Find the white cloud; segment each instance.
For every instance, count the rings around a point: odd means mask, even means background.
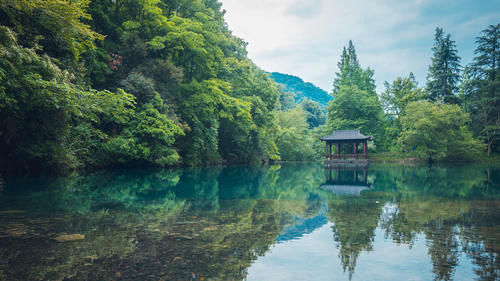
[[[466,17],[471,8],[466,6],[461,11],[449,11],[445,14],[432,14],[429,5],[435,5],[433,1],[421,0],[411,1],[355,0],[351,1],[331,0],[222,0],[223,7],[227,12],[225,18],[234,34],[248,42],[249,57],[264,70],[281,72],[296,75],[325,89],[330,92],[337,62],[344,46],[351,38],[356,47],[361,64],[365,67],[369,66],[375,69],[375,75],[379,92],[385,80],[391,81],[398,76],[414,72],[420,81],[425,81],[425,75],[430,58],[434,30],[436,26],[443,26],[445,30],[461,40],[467,38],[467,43],[457,40],[457,45],[462,46],[466,52],[472,52],[475,36],[488,24],[484,23],[500,17],[500,13],[493,9],[478,20],[477,15]]]

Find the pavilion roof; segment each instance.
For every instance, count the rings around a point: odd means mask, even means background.
[[[370,140],[373,138],[370,136],[366,136],[360,133],[360,130],[335,130],[330,136],[319,138],[323,141],[335,141],[360,140]]]

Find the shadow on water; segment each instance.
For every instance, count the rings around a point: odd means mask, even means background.
[[[364,253],[378,250],[374,245],[377,231],[381,230],[388,243],[413,247],[417,238],[424,235],[434,278],[438,280],[452,280],[460,263],[460,255],[466,255],[474,265],[473,278],[481,280],[499,279],[500,227],[500,169],[496,167],[472,166],[407,166],[373,165],[369,167],[337,167],[325,169],[322,165],[309,164],[264,167],[248,166],[155,170],[122,170],[104,171],[81,176],[47,179],[39,178],[19,179],[6,183],[0,194],[0,280],[243,280],[248,277],[248,268],[275,245],[299,240],[329,223],[332,230],[332,242],[339,249],[337,257],[347,279],[355,278],[359,257]],[[69,242],[57,242],[58,236],[81,233],[85,239]]]

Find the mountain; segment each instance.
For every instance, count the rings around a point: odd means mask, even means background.
[[[322,89],[309,82],[304,82],[301,78],[291,75],[281,73],[277,72],[271,72],[270,77],[277,83],[283,85],[285,92],[291,92],[295,93],[295,102],[298,103],[307,98],[312,100],[318,102],[323,109],[333,97]]]

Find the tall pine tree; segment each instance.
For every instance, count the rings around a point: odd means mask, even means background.
[[[335,78],[333,84],[333,95],[336,96],[339,91],[341,86],[355,86],[359,89],[368,91],[372,94],[376,95],[375,90],[375,82],[373,78],[374,72],[369,67],[365,70],[362,69],[358,60],[355,48],[351,40],[349,42],[348,48],[344,47],[340,60],[337,65],[340,71],[335,73]]]
[[[497,150],[497,145],[500,140],[500,24],[496,25],[491,25],[486,29],[481,32],[481,36],[477,38],[476,42],[477,46],[473,63],[467,67],[467,77],[462,84],[462,89],[464,97],[465,107],[471,114],[473,129],[476,134],[486,142],[489,156],[493,150]]]
[[[427,78],[427,90],[430,100],[441,102],[458,104],[459,100],[456,94],[458,91],[458,83],[460,79],[460,73],[461,67],[460,63],[461,59],[458,55],[458,52],[455,43],[451,38],[450,34],[445,35],[442,28],[436,28],[434,43],[433,48],[432,46],[433,55]]]
[[[333,84],[333,94],[336,98],[331,101],[327,108],[328,128],[332,130],[353,129],[360,129],[363,133],[375,136],[375,143],[379,145],[383,144],[383,113],[381,105],[375,90],[376,86],[373,77],[374,72],[369,68],[363,71],[357,58],[356,51],[352,41],[349,41],[348,48],[344,47],[338,66],[339,70],[336,74]]]

